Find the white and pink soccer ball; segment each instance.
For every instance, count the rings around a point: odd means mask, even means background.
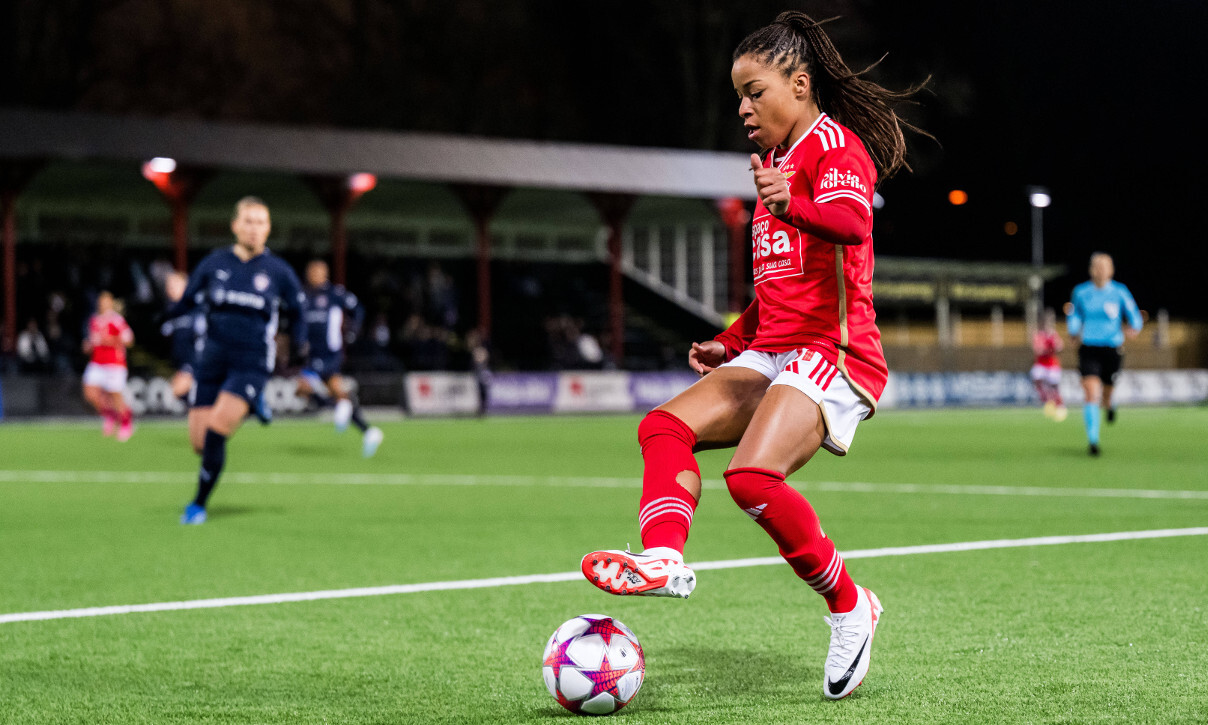
[[[577,714],[603,715],[618,711],[635,697],[644,680],[644,656],[641,646],[632,631],[619,621],[602,614],[584,614],[564,622],[550,638],[544,652],[543,669],[544,681],[550,693],[563,707]]]

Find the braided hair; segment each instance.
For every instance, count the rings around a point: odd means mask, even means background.
[[[802,68],[811,79],[815,101],[821,110],[852,130],[864,141],[882,179],[888,178],[901,168],[911,169],[905,158],[906,148],[902,127],[932,138],[930,134],[899,118],[890,104],[910,100],[929,80],[902,91],[892,91],[861,77],[881,61],[859,72],[851,71],[821,26],[827,21],[815,21],[803,12],[787,11],[779,14],[774,22],[752,33],[743,40],[734,51],[733,61],[748,54],[788,76]]]

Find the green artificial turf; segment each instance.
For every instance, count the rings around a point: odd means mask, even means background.
[[[554,628],[577,613],[604,612],[630,625],[646,650],[647,680],[634,702],[612,718],[626,723],[1096,723],[1208,722],[1208,536],[1184,537],[848,559],[853,578],[876,591],[886,607],[866,683],[844,702],[824,701],[820,686],[828,636],[823,602],[784,565],[701,571],[692,599],[615,598],[573,581],[221,608],[0,623],[0,723],[493,723],[570,721],[541,683],[541,651]],[[176,520],[193,490],[196,462],[179,423],[144,423],[125,445],[101,437],[97,425],[0,424],[0,614],[569,572],[590,549],[641,546],[635,528],[641,469],[634,417],[411,420],[382,425],[387,437],[376,459],[363,460],[356,436],[317,422],[281,420],[266,429],[250,424],[233,439],[207,525],[183,528]],[[849,457],[819,456],[789,481],[805,492],[840,550],[1208,526],[1208,408],[1123,409],[1118,423],[1104,428],[1103,457],[1089,458],[1077,417],[1056,425],[1034,410],[882,412],[861,427]],[[686,553],[690,562],[776,556],[775,545],[730,500],[721,483],[727,451],[699,455],[706,486]]]

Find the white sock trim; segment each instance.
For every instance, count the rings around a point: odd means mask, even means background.
[[[640,553],[657,558],[672,559],[681,564],[683,563],[683,557],[682,553],[670,547],[652,547]]]

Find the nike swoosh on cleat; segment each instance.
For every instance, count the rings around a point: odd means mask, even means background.
[[[849,668],[839,680],[831,682],[828,677],[827,687],[832,695],[837,695],[841,693],[848,683],[853,675],[863,655],[869,640],[867,636],[862,646],[856,657]]]

